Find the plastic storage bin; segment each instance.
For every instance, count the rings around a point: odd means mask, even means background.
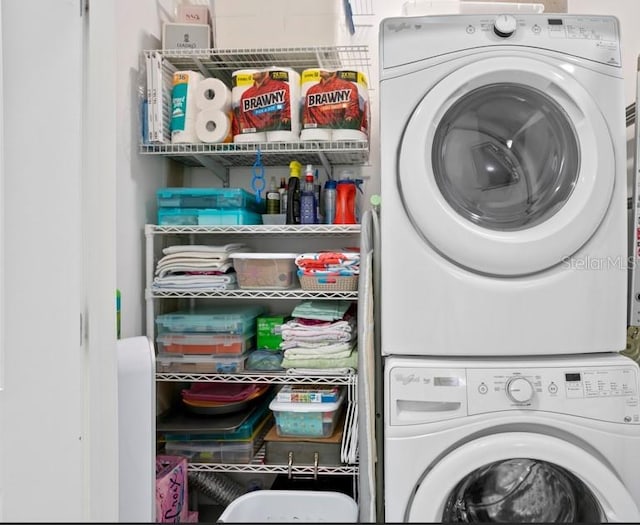
[[[157,204],[158,208],[193,208],[236,209],[240,208],[259,213],[263,213],[265,205],[265,200],[256,201],[256,196],[243,189],[239,188],[190,188],[162,188],[157,191]]]
[[[330,403],[314,403],[280,402],[275,400],[270,403],[269,407],[274,413],[278,435],[282,436],[319,437],[328,437],[332,435],[338,422],[345,395],[343,391],[336,402]]]
[[[256,317],[266,312],[266,307],[255,305],[227,305],[225,306],[217,306],[188,310],[181,310],[156,316],[156,322],[160,334],[167,332],[225,332],[231,334],[244,334],[255,329]]]
[[[179,373],[236,373],[244,370],[244,365],[249,352],[238,355],[226,356],[221,355],[211,356],[189,355],[167,355],[159,354],[156,359],[156,368],[158,372]]]
[[[257,225],[262,224],[262,215],[258,213],[253,212],[242,209],[207,209],[185,208],[158,208],[158,225],[180,225],[184,226],[191,225]]]
[[[354,499],[342,493],[330,491],[287,490],[261,490],[247,493],[237,498],[230,503],[219,517],[218,522],[262,523],[267,522],[310,522],[354,523],[358,521],[358,506]]]
[[[230,254],[237,276],[238,286],[242,289],[289,289],[298,286],[297,271],[295,260],[298,254],[290,253],[251,253],[235,252]]]
[[[168,332],[158,336],[156,340],[162,345],[159,351],[163,353],[197,355],[236,354],[240,354],[254,347],[255,336],[255,332],[251,331],[249,333],[236,335],[223,333],[172,333]]]

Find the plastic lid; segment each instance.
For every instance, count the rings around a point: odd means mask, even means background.
[[[344,390],[336,402],[309,403],[295,402],[282,402],[275,399],[268,405],[270,409],[275,412],[280,412],[284,411],[291,412],[333,412],[337,410],[344,400],[345,396]]]
[[[264,253],[234,252],[229,255],[230,258],[239,259],[294,259],[299,255],[296,253]]]
[[[294,160],[290,162],[289,166],[290,170],[290,176],[293,177],[300,177],[301,172],[302,168],[302,164],[299,162]]]
[[[336,189],[337,185],[337,183],[335,180],[331,179],[330,179],[325,182],[325,189]]]

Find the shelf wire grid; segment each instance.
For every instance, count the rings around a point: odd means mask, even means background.
[[[311,235],[315,236],[320,235],[327,235],[331,236],[360,234],[361,230],[361,224],[344,224],[324,225],[320,224],[308,225],[210,225],[206,226],[192,225],[159,225],[147,224],[145,227],[145,234],[235,234],[245,234],[249,235],[256,234],[264,235],[266,234],[291,236],[296,235],[302,236]]]

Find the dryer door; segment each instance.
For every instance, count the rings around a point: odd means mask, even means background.
[[[425,473],[410,502],[404,520],[415,522],[595,522],[619,521],[624,522],[640,522],[640,512],[628,491],[612,470],[597,458],[584,450],[561,439],[539,434],[514,432],[487,436],[474,440],[455,449],[431,466]]]
[[[440,254],[462,267],[490,275],[523,275],[538,272],[563,262],[585,244],[603,220],[612,196],[616,170],[612,143],[604,117],[588,92],[565,70],[550,63],[523,57],[493,57],[465,66],[443,78],[425,95],[415,109],[404,131],[399,154],[398,185],[405,207],[416,229]]]

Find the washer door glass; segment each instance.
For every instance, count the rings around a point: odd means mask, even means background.
[[[474,470],[457,485],[446,502],[443,518],[443,522],[469,523],[474,522],[514,522],[547,523],[598,522],[606,521],[595,497],[582,481],[560,466],[542,461],[520,458],[495,462]]]
[[[559,104],[539,90],[519,84],[502,83],[486,85],[463,96],[445,113],[435,132],[432,154],[434,174],[439,189],[449,204],[463,217],[485,228],[502,231],[518,230],[534,226],[548,219],[563,205],[571,194],[578,178],[580,153],[574,128],[565,112]]]

